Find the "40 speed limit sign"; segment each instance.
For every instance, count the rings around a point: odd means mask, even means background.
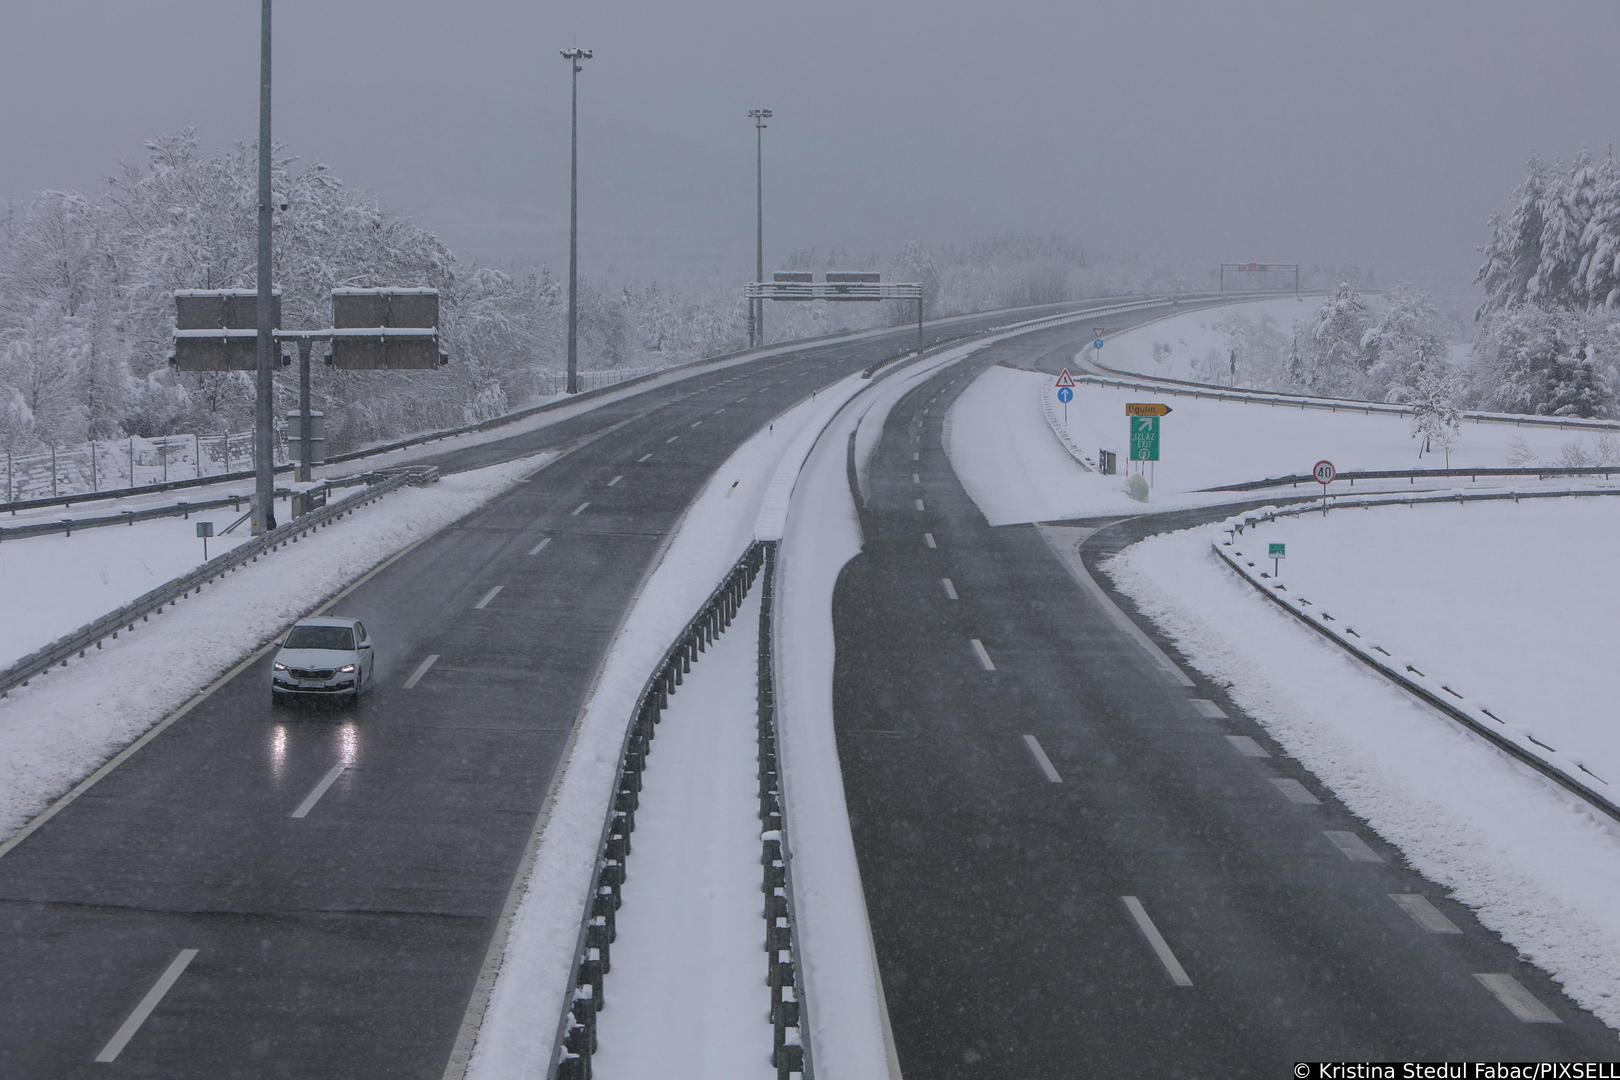
[[[1313,476],[1316,481],[1325,487],[1335,479],[1337,474],[1335,466],[1329,461],[1324,459],[1316,463],[1313,468]]]

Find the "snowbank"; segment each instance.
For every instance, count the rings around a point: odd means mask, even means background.
[[[248,565],[164,612],[150,628],[121,636],[87,658],[0,699],[0,836],[13,844],[26,823],[41,824],[46,806],[114,755],[131,753],[182,714],[175,711],[223,674],[233,673],[256,659],[267,641],[377,564],[429,536],[480,506],[555,455],[542,455],[449,477],[429,488],[407,488],[306,537],[298,544]],[[83,548],[70,547],[101,534],[121,539],[141,526],[17,543],[17,549],[36,542],[57,554],[51,570],[49,582],[71,590],[73,574],[83,572]],[[27,568],[14,562],[7,578],[6,626],[14,622],[10,589],[24,585]],[[200,542],[191,536],[181,547],[187,555],[200,555]],[[36,598],[25,619],[48,617]],[[285,574],[287,560],[297,560],[298,575]],[[152,671],[172,672],[172,679],[152,680]],[[0,559],[16,558],[13,546],[7,544]],[[141,581],[135,595],[160,581]],[[91,562],[92,585],[101,578]]]
[[[1620,1025],[1620,907],[1612,902],[1620,886],[1620,826],[1574,802],[1568,794],[1383,680],[1257,594],[1221,564],[1210,549],[1221,529],[1211,526],[1153,537],[1127,549],[1106,567],[1117,583],[1205,676],[1226,687],[1232,699],[1382,837],[1401,849],[1415,867],[1477,912],[1481,921],[1560,982],[1572,998],[1612,1026]],[[1320,565],[1318,546],[1329,542],[1325,534],[1297,533],[1291,521],[1289,559],[1300,542],[1305,560]],[[1456,633],[1464,620],[1442,618],[1443,600],[1424,625]],[[1433,511],[1368,510],[1367,517],[1396,514],[1398,523]],[[1327,519],[1330,527],[1349,516],[1336,514]]]

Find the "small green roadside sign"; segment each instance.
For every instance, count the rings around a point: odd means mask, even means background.
[[[1130,426],[1130,459],[1134,461],[1150,461],[1155,462],[1160,459],[1160,421],[1158,416],[1130,416],[1129,420]]]
[[[1268,546],[1268,557],[1275,559],[1280,559],[1286,557],[1286,543],[1270,543]]]

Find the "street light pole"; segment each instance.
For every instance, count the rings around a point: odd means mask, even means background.
[[[755,121],[756,134],[756,282],[763,281],[763,227],[762,142],[762,132],[768,126],[764,121],[772,117],[772,111],[768,109],[750,109],[747,115]],[[756,299],[754,325],[757,344],[763,344],[765,335],[763,321],[764,299]]]
[[[561,56],[569,61],[571,69],[571,149],[569,287],[566,392],[571,395],[578,392],[577,351],[577,76],[583,69],[578,61],[593,58],[592,50],[573,48],[561,51]]]
[[[255,536],[266,532],[273,515],[272,504],[274,493],[272,414],[273,408],[273,362],[275,353],[272,278],[271,104],[272,54],[271,40],[272,0],[261,0],[261,72],[258,156],[258,231],[256,312],[257,332],[255,420],[255,483],[251,529]]]

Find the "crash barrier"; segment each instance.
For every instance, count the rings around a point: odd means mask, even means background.
[[[773,1062],[781,1079],[805,1076],[806,1047],[802,1034],[802,1000],[787,873],[788,856],[777,765],[770,624],[775,543],[754,542],[670,645],[640,693],[622,746],[613,799],[601,831],[596,870],[580,924],[572,976],[559,1022],[555,1056],[547,1075],[554,1080],[590,1080],[591,1062],[598,1045],[596,1015],[606,1007],[604,978],[611,970],[611,953],[642,785],[661,715],[699,657],[731,624],[755,580],[764,572],[759,668],[759,781],[767,975],[771,989],[771,1017],[775,1030]]]
[[[1620,822],[1620,778],[1605,778],[1588,769],[1573,752],[1557,748],[1536,737],[1532,730],[1503,718],[1441,679],[1422,670],[1409,659],[1395,655],[1309,599],[1296,594],[1255,564],[1267,556],[1244,553],[1242,539],[1245,530],[1277,519],[1311,513],[1394,506],[1620,495],[1617,490],[1575,490],[1558,492],[1494,492],[1342,502],[1324,509],[1320,504],[1302,504],[1245,517],[1229,529],[1229,537],[1211,546],[1227,567],[1298,620],[1313,629],[1392,682],[1575,795],[1604,814]]]
[[[1093,375],[1076,375],[1076,381],[1111,387],[1178,396],[1292,408],[1368,414],[1409,415],[1415,410],[1409,405],[1244,388],[1235,389],[1153,375],[1124,372],[1088,359],[1091,365],[1124,377],[1115,378]],[[1548,427],[1578,432],[1611,433],[1620,432],[1620,421],[1569,417],[1555,417],[1470,410],[1459,410],[1460,418],[1472,422],[1502,424],[1517,427]]]
[[[184,501],[136,510],[126,510],[110,514],[40,521],[18,526],[0,526],[0,542],[35,536],[59,533],[69,536],[79,530],[119,525],[132,525],[137,522],[175,516],[186,518],[195,513],[228,507],[237,512],[253,501],[250,493],[239,493],[200,501]],[[370,483],[372,474],[357,474],[353,476],[323,482],[323,489],[329,499],[331,488],[353,486]],[[275,491],[276,498],[292,496],[296,499],[298,492],[286,487]]]
[[[1074,461],[1087,471],[1098,472],[1099,466],[1085,456],[1084,452],[1073,438],[1064,424],[1060,424],[1057,418],[1053,395],[1046,386],[1041,385],[1040,392],[1043,414],[1054,435]]]
[[[71,658],[83,658],[91,648],[101,649],[106,640],[116,640],[121,632],[133,632],[137,626],[220,577],[303,537],[406,485],[433,483],[439,478],[436,468],[415,467],[376,474],[378,483],[251,540],[202,564],[195,570],[146,593],[135,600],[53,642],[0,671],[0,698],[57,667],[65,667]]]
[[[1350,471],[1336,473],[1334,482],[1345,481],[1352,487],[1356,480],[1381,480],[1406,478],[1413,484],[1419,478],[1468,478],[1475,482],[1481,477],[1533,477],[1544,480],[1549,478],[1598,477],[1607,480],[1620,471],[1620,464],[1607,466],[1541,467],[1534,466]],[[1241,482],[1201,489],[1206,492],[1248,491],[1318,482],[1313,475],[1291,474],[1278,477]]]

